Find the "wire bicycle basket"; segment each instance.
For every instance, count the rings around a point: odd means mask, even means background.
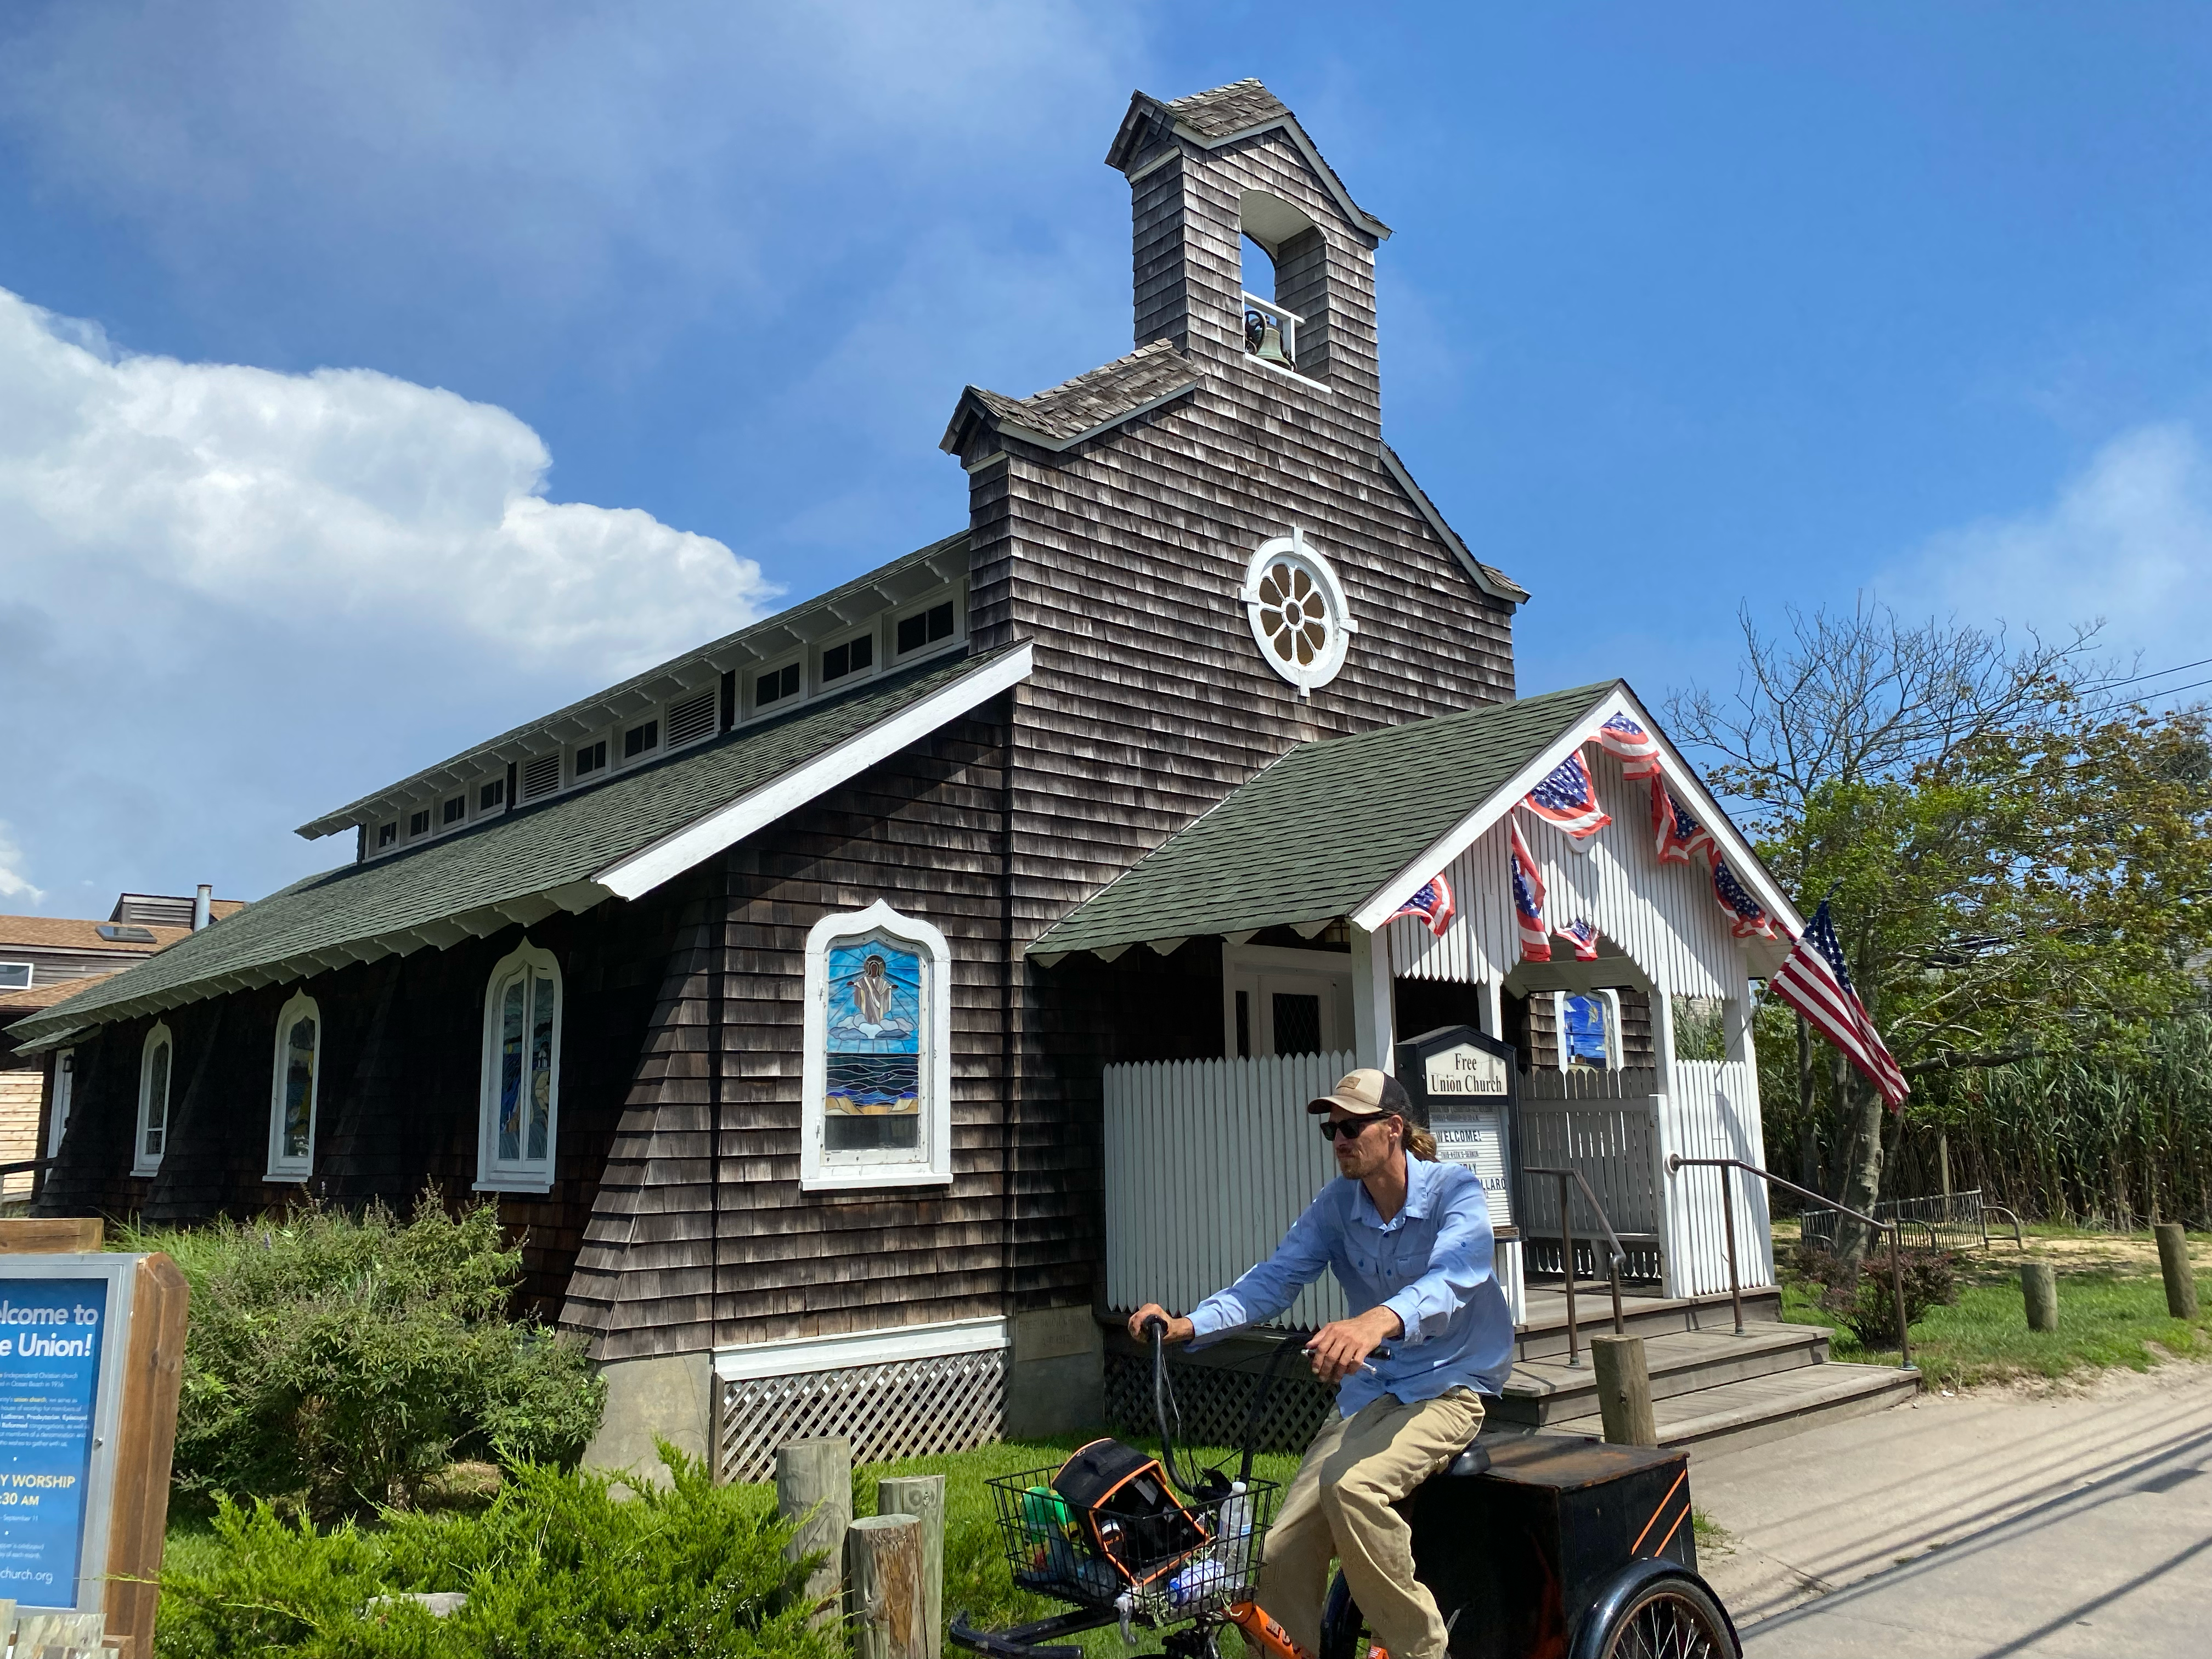
[[[1083,1452],[1067,1464],[989,1479],[999,1528],[1013,1582],[1023,1589],[1090,1607],[1128,1612],[1145,1622],[1168,1625],[1219,1613],[1250,1599],[1266,1537],[1281,1495],[1275,1483],[1256,1479],[1235,1482],[1218,1496],[1177,1496],[1143,1469],[1086,1502],[1061,1490],[1082,1485],[1066,1478]]]

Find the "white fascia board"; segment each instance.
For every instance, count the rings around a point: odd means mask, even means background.
[[[1385,465],[1419,514],[1449,549],[1483,592],[1517,605],[1522,602],[1498,587],[1455,532],[1449,526],[1389,446],[1383,444],[1380,452]]]
[[[1802,932],[1803,918],[1701,781],[1624,681],[1617,681],[1596,699],[1589,710],[1528,763],[1516,775],[1382,887],[1349,918],[1354,925],[1372,933],[1412,895],[1504,818],[1525,795],[1593,736],[1599,726],[1616,714],[1627,714],[1658,742],[1662,775],[1677,793],[1686,798],[1698,820],[1714,836],[1734,872],[1774,919],[1794,934]]]
[[[992,422],[1000,434],[1058,454],[1118,426],[1149,412],[1196,389],[1200,382],[1194,377],[1127,410],[1119,413],[1074,435],[1065,439],[1051,437],[1000,418]]]
[[[769,782],[593,873],[589,880],[616,896],[633,900],[774,822],[1031,676],[1035,647],[1025,643],[998,661],[953,682]]]
[[[1012,1345],[1009,1323],[1004,1317],[986,1317],[816,1338],[786,1339],[716,1349],[714,1358],[715,1376],[725,1382],[856,1368],[963,1353],[1007,1350]]]

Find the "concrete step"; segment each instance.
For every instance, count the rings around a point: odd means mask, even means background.
[[[1630,1297],[1624,1299],[1624,1323],[1628,1333],[1650,1338],[1673,1333],[1705,1331],[1732,1334],[1735,1322],[1730,1298],[1724,1291],[1716,1296],[1682,1297]],[[1547,1287],[1534,1286],[1528,1292],[1525,1318],[1516,1331],[1516,1359],[1522,1362],[1565,1356],[1567,1346],[1565,1297]],[[1611,1303],[1606,1286],[1577,1287],[1577,1325],[1585,1343],[1589,1334],[1611,1331]],[[1744,1320],[1748,1329],[1780,1320],[1780,1291],[1775,1288],[1745,1290],[1742,1297]]]
[[[1827,1362],[1758,1376],[1655,1401],[1655,1416],[1661,1443],[1704,1453],[1739,1449],[1792,1434],[1817,1425],[1875,1412],[1911,1398],[1919,1389],[1919,1372],[1895,1368]],[[1603,1429],[1598,1414],[1547,1423],[1547,1431],[1601,1436]]]
[[[1737,1337],[1731,1329],[1662,1332],[1644,1336],[1645,1356],[1655,1401],[1717,1389],[1731,1382],[1822,1364],[1826,1358],[1831,1332],[1815,1326],[1747,1321],[1746,1334]],[[1543,1425],[1589,1416],[1597,1412],[1595,1377],[1587,1347],[1578,1366],[1569,1366],[1564,1354],[1516,1364],[1498,1413],[1503,1419]]]

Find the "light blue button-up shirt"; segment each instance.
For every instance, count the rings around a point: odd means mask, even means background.
[[[1373,1370],[1356,1370],[1340,1385],[1340,1409],[1346,1418],[1386,1393],[1408,1403],[1435,1398],[1458,1385],[1495,1395],[1510,1372],[1514,1333],[1510,1310],[1494,1273],[1494,1237],[1480,1180],[1462,1165],[1408,1158],[1407,1199],[1396,1215],[1384,1222],[1362,1182],[1340,1176],[1326,1186],[1268,1259],[1206,1300],[1189,1315],[1200,1343],[1234,1328],[1268,1319],[1282,1310],[1326,1268],[1333,1268],[1354,1315],[1387,1305],[1401,1321],[1404,1334],[1369,1356]]]

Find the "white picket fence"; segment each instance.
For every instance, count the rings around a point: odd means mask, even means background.
[[[1149,1301],[1184,1312],[1266,1257],[1335,1171],[1331,1152],[1303,1107],[1328,1091],[1356,1063],[1351,1052],[1292,1056],[1119,1065],[1104,1068],[1104,1108],[1108,1299],[1111,1307],[1130,1310]],[[1325,1274],[1273,1323],[1284,1328],[1312,1328],[1349,1314],[1334,1276]]]

